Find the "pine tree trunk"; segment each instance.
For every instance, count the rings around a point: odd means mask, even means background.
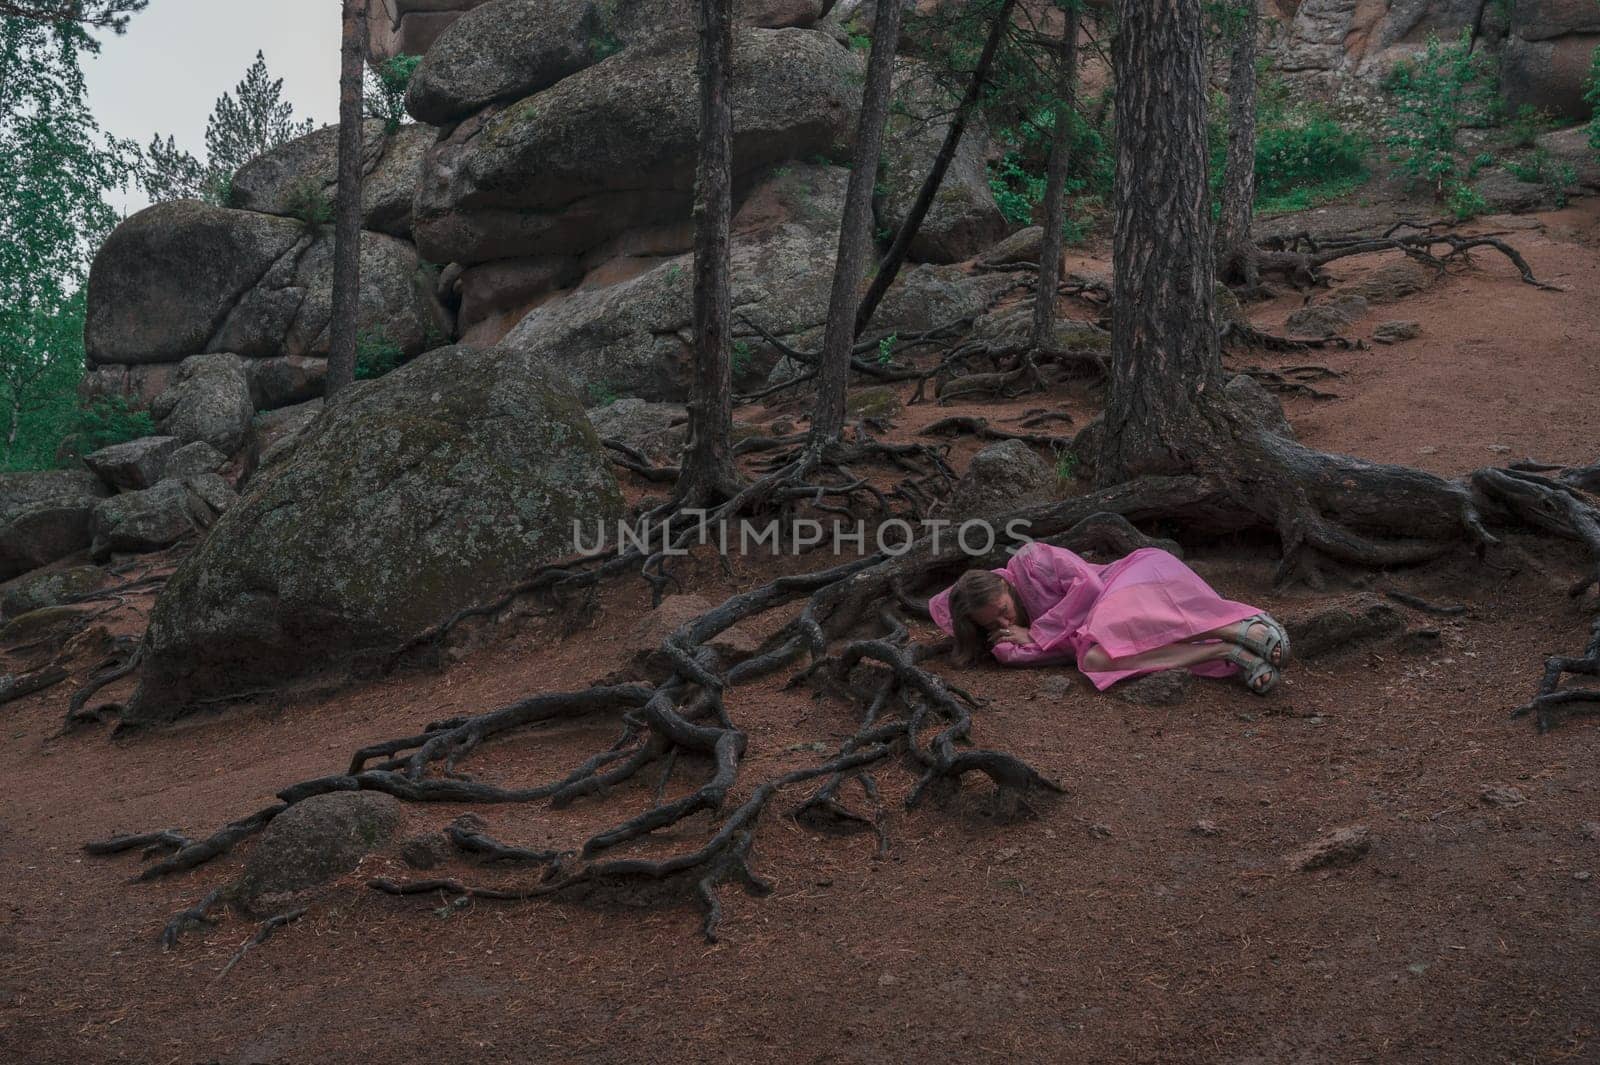
[[[365,0],[343,0],[338,157],[338,179],[335,207],[335,241],[326,394],[329,398],[353,382],[357,341],[357,320],[360,286],[360,258],[363,131],[362,98],[367,29]]]
[[[1066,209],[1065,187],[1070,161],[1071,130],[1076,98],[1079,11],[1075,1],[1068,3],[1057,59],[1053,138],[1047,168],[1042,246],[1032,328],[1031,344],[1036,349],[1054,348],[1055,294],[1059,283]]]
[[[976,108],[992,67],[995,56],[1008,28],[1016,0],[1002,0],[986,41],[965,93],[943,143],[911,209],[879,266],[878,272],[862,300],[856,316],[855,331],[857,337],[865,331],[875,311],[895,279],[909,252],[909,247],[925,217],[952,161],[971,115]]]
[[[1229,136],[1218,231],[1219,271],[1224,280],[1240,281],[1250,291],[1258,287],[1259,275],[1252,230],[1255,183],[1254,167],[1256,146],[1256,43],[1258,28],[1258,0],[1238,0],[1238,9],[1232,14],[1235,20],[1229,83]]]
[[[694,372],[690,405],[690,437],[676,490],[678,500],[691,503],[715,501],[733,494],[739,484],[731,448],[731,317],[730,266],[732,114],[730,88],[732,45],[732,0],[699,0],[700,34],[698,74],[700,89],[700,138],[695,207],[694,308]]]
[[[811,436],[812,444],[828,444],[841,439],[845,413],[846,395],[860,299],[858,292],[871,250],[872,202],[879,167],[882,142],[892,94],[892,85],[903,0],[877,0],[872,42],[847,191],[820,365],[817,400],[812,419]]]
[[[1115,484],[1143,474],[1180,472],[1190,468],[1195,454],[1227,430],[1218,416],[1225,405],[1214,301],[1214,255],[1207,183],[1204,45],[1200,0],[1117,0],[1118,28],[1114,49],[1117,101],[1117,159],[1113,264],[1112,374],[1097,473],[1101,484]]]

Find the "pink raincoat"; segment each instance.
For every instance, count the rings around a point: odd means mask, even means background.
[[[1221,598],[1205,581],[1170,553],[1147,547],[1106,565],[1091,564],[1070,550],[1034,541],[1021,548],[1004,569],[994,571],[1014,589],[1028,613],[1032,646],[1001,643],[992,648],[995,659],[1008,666],[1075,660],[1097,644],[1114,659],[1147,652],[1256,615],[1259,608]],[[949,604],[950,588],[930,599],[929,608],[935,622],[945,633],[954,635]],[[1148,668],[1084,673],[1101,690],[1124,678],[1154,671]],[[1196,675],[1225,678],[1238,670],[1231,662],[1213,661],[1189,667]]]

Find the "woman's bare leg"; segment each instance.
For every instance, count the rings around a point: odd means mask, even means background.
[[[1103,672],[1129,670],[1158,670],[1184,668],[1210,661],[1224,659],[1233,646],[1226,643],[1203,644],[1190,642],[1179,642],[1134,655],[1112,658],[1099,644],[1091,648],[1082,656],[1080,667],[1089,672]]]
[[[1184,642],[1192,642],[1212,640],[1223,640],[1238,645],[1237,637],[1238,623],[1235,622],[1189,638]],[[1270,633],[1268,627],[1258,622],[1251,625],[1248,631],[1249,636],[1259,643],[1264,642]],[[1274,666],[1280,665],[1282,655],[1281,648],[1276,649],[1271,662]]]

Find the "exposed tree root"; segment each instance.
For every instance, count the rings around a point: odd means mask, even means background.
[[[35,693],[46,690],[66,679],[68,675],[66,670],[55,664],[51,664],[16,676],[8,675],[0,677],[0,706]]]
[[[1342,258],[1387,251],[1399,251],[1442,272],[1454,262],[1471,262],[1470,251],[1486,247],[1502,254],[1516,267],[1523,282],[1544,291],[1564,291],[1559,287],[1539,281],[1521,254],[1493,234],[1466,236],[1439,229],[1440,223],[1421,224],[1401,222],[1378,237],[1346,237],[1317,239],[1306,233],[1264,243],[1257,259],[1261,273],[1274,273],[1298,285],[1307,286],[1323,283],[1321,268]],[[1420,229],[1416,233],[1400,234],[1404,228]]]
[[[302,907],[271,917],[262,923],[257,933],[237,951],[213,980],[220,981],[239,963],[250,949],[263,943],[279,928],[298,920],[307,913],[307,908]]]

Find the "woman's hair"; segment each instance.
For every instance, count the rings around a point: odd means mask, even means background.
[[[954,662],[960,667],[973,666],[982,656],[988,645],[983,632],[972,616],[975,611],[990,604],[1007,592],[1006,582],[990,570],[973,569],[963,574],[954,585],[949,600],[949,605],[955,644]]]

